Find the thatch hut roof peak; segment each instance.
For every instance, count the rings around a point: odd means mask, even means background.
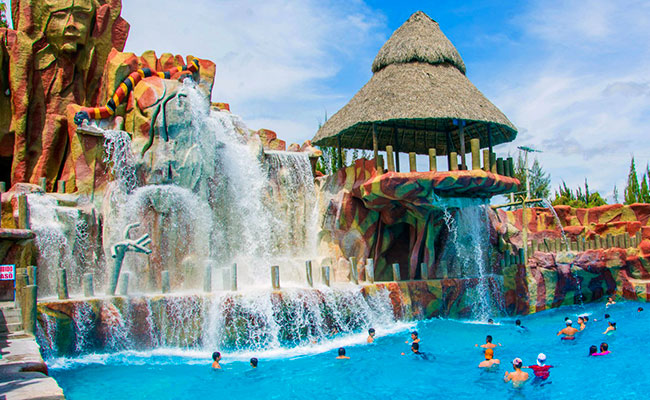
[[[457,68],[461,73],[465,74],[466,70],[465,64],[457,50],[441,30],[437,22],[421,11],[417,11],[400,27],[392,35],[379,51],[372,65],[372,72],[375,73],[389,65],[399,63],[422,62],[434,65],[447,63]]]

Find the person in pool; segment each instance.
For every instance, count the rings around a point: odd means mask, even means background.
[[[589,349],[589,356],[593,356],[594,354],[598,352],[598,349],[596,345],[591,345]]]
[[[484,368],[487,370],[493,370],[497,368],[500,364],[500,360],[498,359],[493,358],[494,354],[494,353],[493,349],[486,349],[485,352],[485,360],[479,363],[478,367],[480,368]]]
[[[608,300],[606,304],[606,308],[607,308],[612,305],[616,304],[614,297],[615,296],[610,296],[608,299]]]
[[[546,382],[550,375],[549,369],[554,367],[551,365],[545,365],[546,359],[546,354],[540,353],[537,358],[537,365],[531,365],[522,368],[527,368],[532,369],[535,376],[533,383],[536,384],[543,384],[549,382]]]
[[[521,387],[529,378],[529,374],[521,370],[523,363],[520,358],[515,358],[512,363],[514,370],[513,372],[506,371],[504,377],[504,382],[508,383],[512,381],[513,387]]]
[[[489,324],[494,324],[494,320],[491,318],[489,318],[487,322]]]
[[[220,352],[214,352],[212,355],[213,362],[212,364],[212,368],[216,370],[217,369],[221,369],[221,367],[219,361],[221,360],[221,356]]]
[[[420,341],[420,337],[419,339],[418,333],[417,331],[413,331],[411,334],[411,337],[412,343],[419,343]],[[404,342],[407,344],[411,343],[407,340],[407,341]]]
[[[528,331],[528,329],[524,326],[522,324],[520,319],[517,319],[515,322],[516,328],[518,328],[520,332]]]
[[[611,335],[615,333],[616,329],[616,322],[609,320],[608,322],[608,326],[604,332],[602,333],[606,335]]]
[[[346,356],[346,352],[345,348],[341,347],[338,350],[338,357],[337,355],[336,359],[350,359],[350,357]]]
[[[412,354],[419,357],[424,360],[429,360],[434,357],[432,356],[428,353],[422,352],[419,351],[419,344],[415,342],[411,344],[411,354]],[[401,353],[401,355],[405,355],[405,353]]]
[[[643,307],[638,307],[637,312],[642,312],[644,310]]]
[[[374,328],[370,328],[368,331],[368,334],[367,343],[372,343],[374,342],[375,330]]]
[[[560,338],[563,340],[573,340],[575,339],[575,335],[578,331],[579,330],[573,327],[572,326],[572,321],[569,319],[565,321],[566,327],[559,331],[556,336],[565,335]]]
[[[600,344],[600,351],[601,352],[592,354],[592,356],[602,356],[607,355],[611,353],[608,349],[608,344],[604,342]]]
[[[491,335],[487,335],[486,338],[486,343],[481,345],[480,345],[481,348],[489,349],[493,349],[497,347],[497,344],[494,344],[492,343],[493,339]],[[479,347],[479,346],[478,344],[475,344],[475,347]],[[501,343],[498,343],[498,346],[502,346]]]
[[[258,359],[254,357],[250,359],[250,365],[253,369],[257,368],[258,364]]]
[[[582,331],[584,330],[586,326],[583,317],[579,316],[577,320],[578,324],[580,327],[580,331]]]

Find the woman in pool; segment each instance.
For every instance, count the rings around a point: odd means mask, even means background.
[[[600,351],[601,352],[592,354],[594,356],[602,356],[607,355],[611,353],[608,349],[608,344],[604,342],[600,344]]]
[[[591,345],[589,349],[589,356],[592,356],[598,352],[598,349],[596,345]]]
[[[614,322],[610,320],[609,322],[608,320],[608,326],[603,334],[607,335],[611,335],[615,333],[616,329],[616,322]]]

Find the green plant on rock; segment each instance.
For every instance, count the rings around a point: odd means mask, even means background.
[[[575,191],[568,187],[567,185],[563,180],[562,184],[555,193],[555,197],[552,201],[552,206],[561,205],[567,205],[576,208],[591,208],[608,204],[606,202],[598,192],[590,192],[587,180],[586,178],[585,181],[584,191],[580,186]]]

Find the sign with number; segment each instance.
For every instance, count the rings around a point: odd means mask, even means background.
[[[11,280],[15,280],[15,265],[0,265],[0,281]]]

